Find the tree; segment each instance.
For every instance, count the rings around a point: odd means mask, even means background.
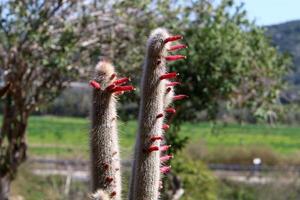
[[[171,127],[166,135],[168,144],[172,144],[174,153],[183,148],[188,138],[182,138],[178,133],[182,122],[188,120],[195,120],[200,112],[206,111],[210,120],[216,119],[221,103],[226,104],[229,109],[238,108],[238,109],[247,108],[253,115],[267,117],[279,104],[278,99],[281,90],[285,88],[284,76],[289,72],[290,60],[288,56],[280,53],[271,44],[265,33],[263,28],[259,27],[247,19],[246,12],[241,5],[236,6],[233,0],[224,0],[217,4],[210,1],[189,1],[182,5],[176,1],[158,1],[149,5],[148,3],[128,2],[122,1],[121,7],[124,12],[119,12],[126,21],[129,28],[133,33],[134,37],[129,41],[123,41],[123,45],[128,48],[128,53],[121,58],[131,57],[125,61],[134,62],[128,72],[141,70],[135,63],[141,63],[142,61],[138,54],[143,51],[139,42],[144,40],[146,30],[160,26],[169,28],[174,33],[183,34],[185,43],[190,47],[186,53],[188,59],[179,63],[170,65],[170,71],[179,72],[184,83],[179,89],[179,93],[187,94],[191,97],[187,101],[176,105],[177,109],[176,117],[170,119]],[[133,12],[129,16],[122,6]],[[122,61],[118,62],[118,56],[115,62],[122,65]]]
[[[92,40],[96,32],[104,31],[114,25],[110,20],[101,20],[104,14],[100,11],[96,13],[95,6],[95,2],[75,1],[67,1],[59,0],[55,1],[37,0],[26,0],[22,1],[16,0],[5,0],[0,2],[0,65],[4,83],[10,83],[10,88],[5,97],[4,102],[3,122],[0,137],[0,199],[8,199],[10,183],[15,177],[18,167],[26,158],[27,143],[26,142],[26,131],[29,115],[33,111],[41,104],[45,104],[50,101],[55,97],[68,85],[69,81],[80,75],[79,67],[81,63],[88,64],[93,61],[95,62],[95,50],[102,47],[96,42]],[[105,46],[105,41],[101,45]],[[107,3],[104,0],[102,4]]]

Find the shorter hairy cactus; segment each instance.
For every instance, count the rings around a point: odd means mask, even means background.
[[[128,78],[117,79],[117,77],[112,64],[106,61],[102,61],[96,66],[94,78],[90,82],[90,86],[94,88],[93,91],[92,125],[90,137],[91,153],[91,169],[92,187],[93,191],[100,189],[96,194],[102,194],[102,190],[109,195],[111,199],[120,200],[121,198],[121,179],[120,164],[119,149],[117,128],[117,124],[116,120],[117,116],[116,109],[116,96],[125,93],[123,92],[134,90],[133,86],[125,85],[129,80]]]

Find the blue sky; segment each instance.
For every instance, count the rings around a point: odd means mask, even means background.
[[[300,0],[237,0],[234,2],[244,2],[245,4],[245,8],[248,12],[248,16],[250,20],[255,19],[257,24],[260,25],[268,25],[280,23],[292,20],[300,20]]]

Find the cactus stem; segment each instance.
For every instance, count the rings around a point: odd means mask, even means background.
[[[179,75],[179,74],[175,72],[170,72],[172,73],[167,73],[160,76],[159,79],[161,80],[174,78]]]
[[[97,82],[93,80],[92,79],[89,83],[91,87],[92,87],[99,90],[100,88],[101,90],[101,85]]]
[[[172,146],[170,145],[164,145],[160,147],[160,151],[163,152],[168,151],[166,150],[170,150],[168,149]]]
[[[169,129],[169,125],[167,124],[163,124],[162,129],[165,131]]]
[[[165,45],[166,43],[179,40],[183,38],[183,36],[179,35],[173,35],[175,36],[171,36],[165,39],[164,41]]]
[[[129,85],[127,86],[117,86],[112,89],[111,92],[122,92],[135,90],[135,88],[133,86]]]
[[[118,85],[122,85],[128,83],[130,80],[130,78],[124,77],[126,78],[121,78],[114,81],[113,84]]]
[[[157,140],[163,140],[163,137],[159,136],[153,136],[149,139],[153,142]]]
[[[165,109],[165,112],[173,114],[177,113],[175,112],[177,111],[173,108],[169,108]]]
[[[171,166],[163,166],[165,167],[161,167],[160,170],[161,173],[166,174],[170,172],[171,168]]]
[[[186,95],[177,95],[173,97],[173,99],[174,101],[181,100],[189,97]]]
[[[178,45],[171,46],[168,50],[169,51],[174,51],[187,48],[187,46],[182,44],[178,44]]]
[[[180,55],[168,55],[170,56],[166,56],[165,59],[168,61],[174,61],[184,59],[186,59],[186,56]]]
[[[161,113],[157,115],[156,118],[156,119],[161,118],[164,116],[163,113]]]
[[[163,162],[165,162],[173,158],[173,155],[166,155],[161,157],[160,156],[160,161]]]
[[[179,82],[170,82],[166,84],[167,87],[171,87],[176,86],[182,84]]]
[[[158,151],[159,149],[159,147],[157,146],[151,145],[153,146],[150,146],[147,150],[148,153],[150,153],[154,151]]]

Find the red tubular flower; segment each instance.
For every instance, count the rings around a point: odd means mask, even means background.
[[[173,108],[169,108],[165,109],[165,112],[173,114],[177,113],[175,112],[177,111]]]
[[[153,136],[149,139],[153,142],[157,140],[163,140],[163,137],[159,136]]]
[[[108,91],[112,91],[116,86],[115,84],[110,84],[110,85],[106,87],[107,92]]]
[[[154,151],[158,151],[159,149],[159,147],[157,146],[153,145],[149,147],[147,151],[149,152],[147,153],[150,153]]]
[[[163,162],[165,162],[173,158],[173,155],[166,155],[161,157],[160,156],[160,161]]]
[[[178,44],[178,45],[171,46],[168,50],[169,51],[174,51],[182,49],[187,48],[187,46],[182,44]]]
[[[121,78],[114,81],[113,84],[117,85],[121,85],[125,84],[130,81],[130,79],[126,77],[125,78]]]
[[[171,168],[171,166],[163,166],[165,167],[161,167],[160,170],[161,173],[166,174],[170,172]]]
[[[179,35],[173,35],[175,36],[171,36],[165,39],[164,41],[165,45],[166,43],[179,40],[183,38],[183,36]]]
[[[184,59],[186,59],[186,56],[180,55],[168,55],[170,56],[166,56],[165,59],[168,61],[174,61]]]
[[[161,113],[157,115],[156,118],[157,119],[163,117],[163,113]]]
[[[160,151],[162,152],[166,152],[164,151],[170,150],[168,149],[172,146],[170,145],[162,145],[164,146],[160,146]]]
[[[165,130],[165,131],[169,129],[169,125],[167,124],[163,124],[163,125],[162,129]]]
[[[175,72],[170,72],[172,73],[167,73],[160,76],[159,79],[161,80],[175,78],[178,74],[179,76],[179,74]]]
[[[176,86],[182,84],[179,82],[170,82],[166,84],[167,87],[171,87]]]
[[[101,85],[97,82],[93,80],[92,79],[89,83],[90,86],[96,89],[101,89]]]
[[[129,85],[127,86],[117,86],[111,90],[113,91],[111,92],[122,92],[135,90],[135,88],[133,86]]]
[[[186,95],[177,95],[173,97],[174,102],[175,101],[177,100],[181,100],[189,97]]]

